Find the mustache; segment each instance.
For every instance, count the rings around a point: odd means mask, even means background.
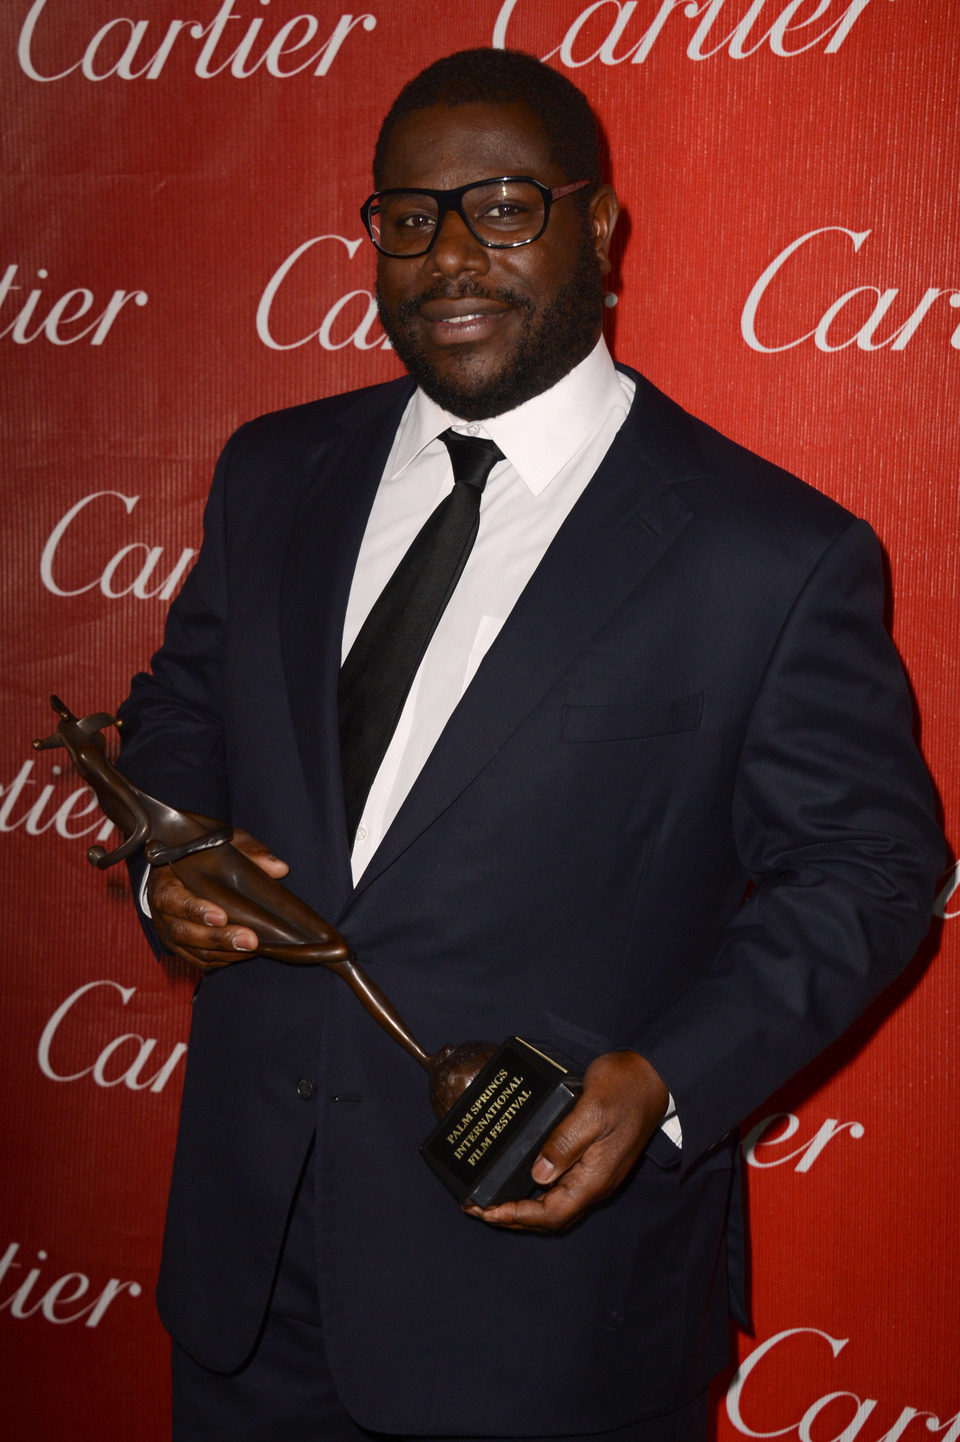
[[[396,311],[396,320],[403,325],[415,318],[423,304],[435,300],[492,300],[519,310],[530,310],[531,303],[528,297],[507,287],[490,287],[470,280],[453,284],[436,283],[416,295],[401,302]]]

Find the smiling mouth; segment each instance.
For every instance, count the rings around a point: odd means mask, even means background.
[[[474,323],[490,313],[485,313],[477,311],[450,317],[443,319],[442,323],[447,325],[456,326]]]
[[[471,298],[458,299],[433,299],[423,302],[418,308],[418,317],[432,342],[439,345],[470,343],[485,340],[494,333],[503,319],[511,313],[512,307],[507,303],[491,299]]]
[[[425,317],[427,331],[433,341],[440,344],[483,340],[497,329],[507,310],[495,311],[473,311],[451,316],[432,319]]]

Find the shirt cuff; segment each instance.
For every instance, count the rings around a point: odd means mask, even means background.
[[[147,896],[147,890],[151,869],[148,864],[141,879],[137,897],[137,903],[141,911],[146,918],[152,920],[152,912],[150,908]]]
[[[682,1148],[682,1129],[672,1093],[668,1097],[667,1109],[661,1122],[660,1127],[669,1140],[675,1144],[678,1148]]]

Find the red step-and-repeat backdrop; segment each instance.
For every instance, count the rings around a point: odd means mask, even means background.
[[[430,0],[374,0],[356,13],[331,0],[4,0],[0,20],[2,240],[0,251],[4,657],[0,769],[3,1199],[0,1249],[1,1432],[17,1442],[158,1442],[167,1434],[166,1347],[151,1298],[188,1030],[190,979],[154,963],[141,940],[119,873],[96,874],[83,857],[104,823],[58,752],[33,753],[30,739],[53,728],[46,697],[57,690],[77,713],[114,708],[158,641],[166,608],[194,558],[211,464],[230,429],[252,414],[397,374],[372,301],[373,255],[358,218],[378,123],[399,85],[438,55],[479,43],[528,49],[567,72],[599,109],[626,215],[607,323],[616,351],[700,416],[867,516],[887,548],[893,595],[889,618],[917,698],[924,747],[954,841],[960,774],[953,746],[960,650],[957,603],[960,256],[957,250],[958,7],[949,0],[497,0],[440,8]],[[902,983],[831,1053],[752,1118],[744,1137],[753,1241],[755,1335],[738,1337],[740,1367],[716,1387],[718,1434],[808,1442],[956,1442],[960,1436],[957,1007],[960,871],[943,877],[931,937]]]

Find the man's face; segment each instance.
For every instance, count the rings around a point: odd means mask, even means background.
[[[426,393],[446,409],[465,419],[482,419],[510,410],[555,384],[588,354],[600,334],[603,276],[609,268],[607,253],[617,209],[615,193],[604,185],[593,194],[586,216],[575,195],[554,201],[545,233],[533,243],[510,249],[484,248],[455,213],[447,213],[428,254],[409,259],[378,255],[378,300],[382,324],[401,360]],[[551,188],[588,177],[567,175],[552,159],[538,120],[522,101],[506,105],[478,102],[452,107],[440,105],[411,113],[396,125],[387,152],[380,188],[448,189],[493,177],[524,174]]]

